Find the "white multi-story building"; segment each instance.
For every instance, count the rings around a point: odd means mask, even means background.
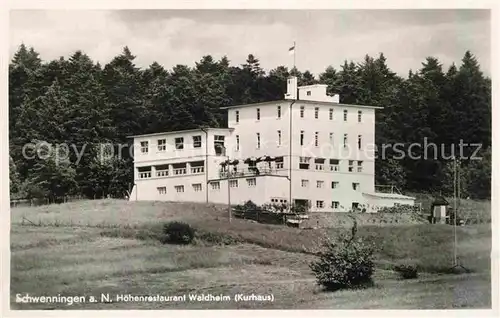
[[[414,198],[392,193],[375,193],[374,173],[375,111],[381,107],[341,104],[338,95],[328,96],[326,92],[327,86],[321,84],[298,87],[296,77],[290,77],[287,83],[287,93],[282,100],[227,107],[228,128],[208,128],[134,136],[134,187],[129,200],[152,200],[206,202],[240,204],[250,200],[257,204],[272,203],[292,203],[306,205],[311,212],[343,211],[363,207],[369,212],[376,211],[379,207],[397,204],[414,204]]]

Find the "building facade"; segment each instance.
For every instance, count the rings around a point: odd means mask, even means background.
[[[375,111],[381,107],[341,104],[338,96],[328,96],[326,92],[327,86],[322,84],[298,87],[296,77],[291,77],[287,83],[287,92],[283,100],[227,107],[228,128],[211,128],[134,136],[134,187],[129,200],[156,200],[206,202],[240,204],[250,200],[257,204],[272,203],[291,203],[305,206],[310,212],[342,212],[357,208],[372,212],[383,206],[390,206],[394,204],[414,204],[413,198],[395,194],[389,196],[376,193],[374,175]]]

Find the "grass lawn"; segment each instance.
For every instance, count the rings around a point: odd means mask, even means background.
[[[173,308],[181,309],[210,308],[352,309],[453,308],[491,308],[490,256],[491,244],[491,228],[486,224],[459,228],[458,254],[462,263],[473,273],[456,275],[439,273],[452,264],[452,227],[447,225],[363,226],[359,228],[358,234],[377,245],[375,283],[374,288],[326,293],[317,286],[308,265],[315,257],[312,253],[320,248],[321,239],[338,235],[344,228],[308,230],[258,224],[235,219],[230,225],[226,220],[223,207],[201,205],[103,200],[81,202],[33,208],[12,208],[11,255],[11,309],[150,309]],[[106,294],[161,295],[204,294],[223,295],[248,294],[273,294],[274,302],[250,302],[123,302],[74,304],[70,306],[59,304],[21,304],[15,302],[17,293],[39,296],[84,296]],[[160,220],[184,220],[194,225],[200,232],[233,239],[233,245],[213,245],[199,239],[195,244],[186,246],[164,245],[153,239]],[[417,264],[421,269],[419,279],[401,281],[391,269],[392,265],[401,262]],[[40,226],[22,226],[22,215]]]

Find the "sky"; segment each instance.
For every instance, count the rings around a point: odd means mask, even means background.
[[[309,70],[317,75],[331,65],[338,70],[345,59],[360,63],[366,54],[376,57],[383,51],[390,69],[405,77],[409,70],[418,70],[427,56],[439,58],[445,69],[455,62],[458,66],[466,50],[470,50],[477,58],[484,73],[491,76],[490,50],[490,10],[449,9],[443,10],[394,10],[113,10],[109,11],[83,10],[12,10],[10,14],[10,57],[14,54],[21,43],[34,47],[44,61],[69,56],[77,50],[81,50],[103,65],[122,52],[124,46],[128,46],[140,67],[146,67],[155,61],[169,69],[178,64],[193,66],[206,54],[218,59],[226,54],[232,65],[241,65],[250,53],[258,58],[262,67],[267,71],[280,65],[293,67],[293,56],[288,54],[289,47],[296,43],[296,66],[302,71]]]

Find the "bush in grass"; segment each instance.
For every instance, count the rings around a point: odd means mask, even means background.
[[[169,222],[164,225],[163,230],[163,234],[162,241],[163,243],[178,244],[190,244],[193,240],[195,236],[195,229],[186,223],[180,222]]]
[[[320,252],[318,260],[309,265],[316,277],[317,283],[329,291],[351,288],[362,287],[366,287],[372,284],[372,275],[374,271],[373,250],[373,246],[364,242],[361,238],[356,238],[357,225],[354,218],[354,225],[351,231],[353,235],[349,238],[342,236],[335,242],[326,242],[324,251]]]
[[[396,265],[395,267],[394,265],[394,270],[399,273],[400,277],[404,279],[413,279],[418,277],[418,271],[416,267],[417,266],[409,265]]]

